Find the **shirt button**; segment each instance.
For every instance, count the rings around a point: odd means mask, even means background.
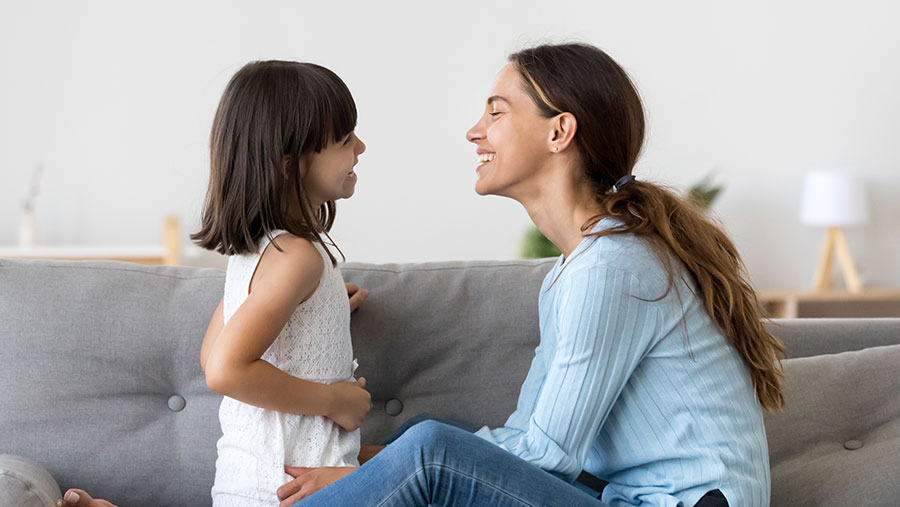
[[[396,399],[390,399],[385,405],[385,411],[388,415],[392,416],[396,416],[400,414],[403,409],[403,405],[401,401]]]
[[[856,440],[850,440],[846,442],[843,445],[846,450],[856,450],[862,447],[863,445],[862,441]]]
[[[174,412],[178,412],[184,409],[186,405],[186,400],[181,396],[176,394],[169,397],[167,405],[169,409]]]

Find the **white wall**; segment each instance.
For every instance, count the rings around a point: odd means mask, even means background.
[[[361,110],[358,132],[369,146],[358,167],[357,196],[340,205],[335,237],[350,260],[379,262],[514,258],[528,217],[515,202],[473,194],[475,151],[463,134],[478,117],[490,82],[509,52],[538,41],[586,40],[605,49],[633,75],[647,103],[651,132],[637,175],[680,186],[691,184],[713,168],[727,189],[716,207],[743,254],[757,286],[808,288],[824,232],[798,224],[798,204],[804,170],[816,167],[846,168],[868,181],[871,192],[872,224],[848,235],[863,275],[873,285],[899,285],[900,216],[900,30],[895,29],[900,7],[890,1],[623,2],[519,1],[391,2],[280,2],[8,2],[0,11],[0,245],[16,244],[22,203],[34,165],[46,166],[36,210],[42,244],[159,244],[163,214],[178,213],[187,233],[196,230],[208,170],[207,137],[217,100],[231,74],[250,59],[290,58],[320,62],[344,77]]]

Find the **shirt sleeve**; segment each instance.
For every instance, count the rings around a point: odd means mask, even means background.
[[[510,421],[517,420],[520,424],[494,429],[482,428],[477,434],[529,462],[570,482],[577,478],[600,429],[632,373],[651,346],[657,333],[657,312],[650,302],[642,301],[639,283],[632,273],[607,266],[592,266],[561,276],[555,306],[556,336],[542,384],[536,385],[537,393],[534,403],[520,403],[518,411],[529,406],[534,407],[530,414],[522,413],[510,417]]]

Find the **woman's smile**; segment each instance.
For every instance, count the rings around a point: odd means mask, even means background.
[[[476,168],[476,174],[485,166],[490,163],[494,161],[496,157],[496,153],[479,150],[477,151],[478,159],[478,165]]]

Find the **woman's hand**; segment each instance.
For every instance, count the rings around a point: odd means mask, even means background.
[[[310,468],[285,466],[285,472],[295,478],[281,487],[275,492],[280,502],[279,507],[288,507],[351,473],[357,467],[330,467]]]
[[[365,300],[369,293],[369,291],[365,289],[360,289],[358,285],[351,283],[345,283],[349,299],[351,313],[357,310]]]
[[[366,379],[362,377],[356,381],[338,382],[330,385],[331,391],[331,410],[325,415],[346,431],[353,431],[359,428],[372,407],[371,394],[365,390]]]
[[[70,489],[66,491],[63,499],[57,500],[56,505],[58,507],[116,507],[115,505],[107,501],[93,498],[83,490],[79,489]]]

